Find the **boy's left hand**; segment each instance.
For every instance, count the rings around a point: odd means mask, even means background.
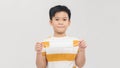
[[[87,46],[86,47],[86,42],[84,40],[80,40],[82,41],[79,41],[79,49],[80,51],[84,51]]]

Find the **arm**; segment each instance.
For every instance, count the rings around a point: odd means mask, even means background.
[[[38,42],[38,44],[37,42],[35,47],[36,53],[36,64],[37,68],[46,68],[46,62],[47,64],[46,58],[44,54],[42,54],[42,50],[43,48],[42,44]]]
[[[76,54],[75,62],[78,67],[81,68],[84,66],[86,60],[85,55],[85,51],[86,45],[84,40],[80,41],[79,42],[79,46],[78,51],[79,49],[77,56]]]
[[[44,55],[43,57],[41,53],[37,53],[36,58],[36,64],[37,68],[46,68],[46,57]]]
[[[78,53],[75,60],[76,65],[80,68],[82,68],[84,66],[86,58],[85,57],[85,51],[82,51],[78,52]]]

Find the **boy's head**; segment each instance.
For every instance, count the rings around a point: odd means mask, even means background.
[[[50,24],[53,26],[54,32],[59,33],[61,33],[62,34],[63,32],[64,34],[67,28],[70,24],[71,13],[69,9],[65,6],[61,5],[58,5],[53,7],[49,10]]]

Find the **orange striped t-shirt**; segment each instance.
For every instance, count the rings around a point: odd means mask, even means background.
[[[54,36],[47,38],[46,40],[42,41],[42,43],[44,47],[42,51],[42,54],[44,57],[45,55],[48,62],[47,65],[47,68],[77,68],[77,66],[75,64],[75,59],[77,52],[78,54],[78,49],[79,39],[77,38],[67,36],[63,37],[52,37]]]

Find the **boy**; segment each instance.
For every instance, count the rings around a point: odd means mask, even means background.
[[[50,24],[53,28],[54,32],[54,35],[53,36],[48,38],[41,42],[37,42],[35,47],[36,53],[36,64],[37,68],[77,68],[75,67],[82,68],[84,66],[85,62],[85,51],[86,45],[84,40],[79,41],[81,40],[78,39],[73,37],[70,37],[66,35],[66,31],[68,27],[70,24],[71,13],[69,9],[65,6],[61,5],[57,5],[57,6],[52,7],[49,12],[50,20]]]

